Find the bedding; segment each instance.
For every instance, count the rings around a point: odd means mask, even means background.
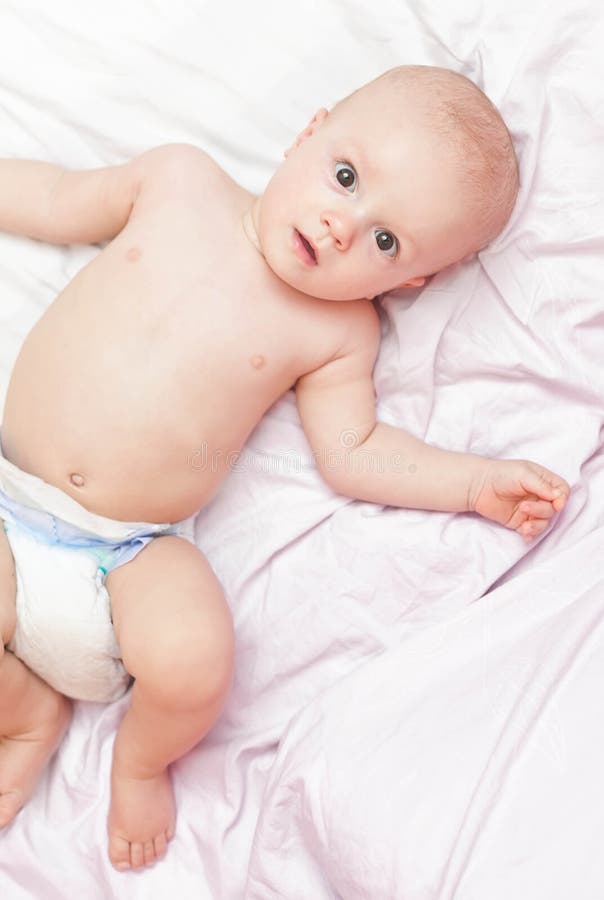
[[[178,812],[177,834],[164,861],[147,871],[119,874],[108,863],[105,834],[112,741],[128,698],[106,705],[78,702],[69,732],[29,804],[0,836],[0,895],[8,900],[164,900],[521,900],[603,900],[604,706],[603,420],[604,252],[604,12],[598,0],[461,0],[451,5],[421,0],[312,0],[296,8],[273,0],[219,4],[198,0],[85,3],[4,0],[0,6],[0,156],[44,159],[80,169],[119,163],[155,145],[183,140],[204,148],[248,190],[261,191],[285,149],[313,113],[386,69],[403,62],[448,66],[474,79],[498,105],[514,137],[522,175],[519,200],[505,232],[476,258],[439,273],[421,290],[388,295],[379,302],[384,337],[375,372],[379,417],[443,447],[497,456],[533,458],[567,478],[574,491],[551,532],[534,544],[476,517],[380,507],[334,495],[314,470],[291,391],[269,410],[218,496],[196,518],[196,540],[223,583],[235,620],[237,648],[235,684],[221,719],[205,741],[172,767]],[[0,395],[25,335],[67,281],[98,251],[98,247],[55,247],[0,234]]]

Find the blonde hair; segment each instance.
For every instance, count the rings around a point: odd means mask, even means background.
[[[407,65],[389,70],[360,90],[387,89],[391,102],[393,90],[404,111],[406,101],[422,114],[428,124],[450,140],[460,169],[461,184],[467,187],[467,202],[469,211],[473,218],[473,244],[467,252],[476,252],[501,232],[512,213],[519,187],[519,171],[511,136],[498,110],[486,95],[468,78],[449,69],[419,65]]]

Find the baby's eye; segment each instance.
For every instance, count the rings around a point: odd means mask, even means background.
[[[337,162],[335,168],[335,172],[336,178],[340,185],[352,192],[355,188],[357,183],[357,176],[355,170],[349,164],[342,162]]]
[[[392,257],[396,256],[398,251],[398,239],[390,232],[385,230],[379,229],[374,232],[375,239],[379,250]]]

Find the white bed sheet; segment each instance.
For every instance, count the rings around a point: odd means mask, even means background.
[[[94,6],[69,0],[0,2],[0,155],[46,159],[78,168],[117,163],[157,144],[186,140],[205,148],[249,190],[260,191],[292,139],[314,112],[399,62],[449,66],[475,79],[499,106],[515,138],[521,166],[521,194],[509,227],[480,258],[441,273],[422,291],[383,300],[384,339],[375,374],[380,416],[448,449],[535,458],[564,475],[573,484],[572,500],[552,531],[536,546],[472,516],[394,510],[334,497],[312,468],[291,392],[275,405],[253,434],[239,465],[214,502],[197,517],[197,541],[225,585],[238,631],[236,677],[231,699],[212,735],[173,768],[179,828],[164,863],[142,873],[117,874],[107,860],[105,830],[112,739],[128,699],[106,706],[78,703],[69,733],[30,803],[0,836],[0,895],[8,899],[231,900],[446,900],[601,900],[604,896],[601,690],[604,592],[602,489],[604,172],[603,13],[600,1],[459,0],[450,6],[428,0],[311,0],[301,7],[265,0],[218,5],[200,0],[106,2]],[[58,248],[0,235],[0,387],[2,396],[22,339],[55,295],[98,249]]]

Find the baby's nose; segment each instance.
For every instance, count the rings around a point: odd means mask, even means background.
[[[321,216],[321,224],[328,228],[334,239],[337,248],[341,250],[346,250],[351,244],[354,234],[354,223],[351,216],[345,215],[334,210],[327,210]]]

